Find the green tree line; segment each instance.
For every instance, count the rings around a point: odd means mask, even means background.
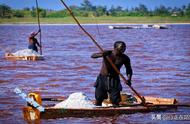
[[[97,17],[102,16],[113,16],[117,17],[128,16],[185,16],[190,17],[190,2],[188,5],[184,5],[181,7],[166,7],[162,5],[161,5],[157,7],[156,6],[154,10],[150,10],[143,4],[141,4],[138,6],[130,9],[126,8],[125,9],[120,6],[111,6],[111,8],[109,9],[105,6],[95,6],[88,0],[83,0],[83,3],[79,6],[70,6],[71,9],[76,16],[87,17],[93,16]],[[35,7],[29,8],[27,7],[19,10],[17,9],[13,9],[7,5],[3,4],[0,4],[0,18],[10,18],[15,17],[19,18],[28,17],[36,17],[36,9]],[[66,9],[61,10],[57,11],[48,9],[38,8],[39,10],[40,17],[54,17],[52,18],[59,17],[63,17],[70,16]]]

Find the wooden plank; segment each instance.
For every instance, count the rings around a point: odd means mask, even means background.
[[[144,97],[146,101],[146,103],[150,103],[155,105],[159,104],[157,105],[161,104],[170,105],[171,104],[172,105],[177,103],[177,100],[174,98],[162,98],[154,97],[144,96]],[[138,102],[142,102],[141,101],[136,95],[135,98],[136,98]]]
[[[37,110],[34,108],[29,107],[25,107],[23,110],[24,118],[30,121],[33,119],[37,120],[38,121],[40,119],[52,119],[68,117],[85,117],[108,116],[112,116],[124,114],[131,114],[140,112],[141,113],[147,112],[164,111],[170,109],[175,109],[178,107],[176,99],[172,98],[161,98],[149,97],[145,97],[147,103],[148,102],[153,104],[148,104],[145,106],[138,104],[127,103],[126,100],[127,97],[124,95],[122,95],[122,102],[120,103],[120,107],[115,107],[117,108],[111,107],[104,107],[86,108],[87,109],[81,108],[60,108],[46,107],[44,112],[35,111]],[[44,100],[48,100],[53,101],[58,99],[47,98]],[[137,99],[138,101],[138,96]]]
[[[154,97],[146,96],[145,95],[146,103],[148,103],[156,105],[162,104],[163,105],[173,105],[177,103],[177,100],[174,98],[162,98]],[[121,94],[121,100],[120,104],[119,102],[120,106],[132,105],[135,104],[131,102],[133,101],[130,101],[127,95],[128,94]],[[42,98],[43,101],[55,101],[60,102],[66,99],[62,98]],[[108,99],[107,99],[103,101],[103,104],[106,106],[110,106],[112,105],[110,100]],[[137,103],[141,103],[141,100],[136,96],[134,97],[137,99]],[[91,101],[94,103],[95,103],[95,101]]]
[[[113,116],[123,114],[131,114],[139,112],[143,113],[145,112],[162,111],[169,109],[168,107],[150,107],[137,106],[133,107],[128,107],[108,108],[102,108],[84,109],[66,109],[62,108],[60,109],[50,108],[46,108],[44,113],[41,113],[40,115],[42,119],[51,119],[67,117],[86,117],[109,116]]]
[[[44,57],[42,56],[15,56],[9,53],[6,53],[5,56],[6,59],[9,60],[28,60],[33,61],[40,60],[44,60]]]
[[[147,106],[143,106],[139,104],[126,104],[126,105],[114,108],[115,107],[104,107],[86,108],[87,109],[81,108],[58,108],[46,107],[44,112],[41,112],[37,111],[37,109],[29,107],[25,107],[23,110],[24,118],[29,121],[33,120],[46,119],[52,119],[68,117],[87,117],[108,116],[112,116],[124,114],[132,114],[140,112],[140,113],[151,112],[160,111],[164,111],[170,109],[175,109],[179,106],[175,105],[161,104],[153,105],[155,104],[148,104]]]
[[[40,114],[39,110],[36,109],[32,107],[24,107],[23,110],[23,116],[25,120],[29,122],[35,120],[39,120],[40,118]]]
[[[134,106],[132,107],[119,107],[115,108],[111,107],[102,107],[87,109],[78,109],[60,108],[50,108],[50,107],[45,108],[45,112],[41,112],[40,115],[38,110],[37,112],[37,109],[29,107],[25,107],[23,110],[24,118],[29,121],[41,119],[52,119],[68,117],[95,117],[102,116],[100,117],[107,116],[112,116],[124,114],[132,114],[140,112],[141,113],[151,112],[158,111],[164,111],[168,109],[172,109],[177,107],[158,106],[151,106],[147,107],[143,106]]]

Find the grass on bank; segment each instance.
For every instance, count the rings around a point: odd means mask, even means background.
[[[133,17],[129,16],[123,17],[116,17],[107,16],[103,17],[77,17],[80,23],[86,24],[91,23],[127,23],[190,23],[190,18],[186,17],[161,17],[157,16],[151,17]],[[0,20],[0,24],[36,24],[37,22],[37,18],[27,17],[23,18],[13,18],[7,19],[9,18],[4,18]],[[44,24],[75,24],[75,23],[72,17],[65,17],[63,18],[40,18],[40,22]]]

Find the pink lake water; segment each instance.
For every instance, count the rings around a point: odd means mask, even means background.
[[[4,58],[5,51],[17,52],[16,51],[27,48],[27,38],[30,32],[39,30],[37,25],[0,25],[0,108],[0,123],[5,124],[19,124],[26,123],[23,118],[22,110],[23,106],[26,106],[26,102],[13,92],[14,88],[18,87],[27,93],[35,91],[39,91],[42,97],[65,97],[74,92],[83,92],[92,99],[94,99],[94,89],[93,85],[99,72],[102,59],[91,59],[90,57],[92,53],[99,51],[89,38],[79,29],[77,25],[42,25],[42,37],[44,61],[9,61]],[[132,83],[134,89],[144,96],[150,96],[171,98],[175,98],[181,103],[190,103],[190,25],[169,25],[169,29],[139,29],[117,30],[112,30],[108,28],[108,25],[84,25],[85,29],[93,35],[93,36],[104,49],[112,49],[113,43],[118,40],[124,41],[127,45],[127,50],[125,53],[131,58],[131,62],[134,74],[133,76]],[[46,120],[39,120],[43,124],[82,123],[137,123],[187,123],[190,121],[168,121],[152,120],[152,114],[159,114],[173,113],[178,114],[186,114],[190,115],[190,108],[180,108],[175,111],[140,113],[107,117],[77,118],[66,118]],[[122,82],[123,88],[123,92],[127,92],[132,93],[130,89]],[[124,75],[126,70],[122,67],[121,71]]]

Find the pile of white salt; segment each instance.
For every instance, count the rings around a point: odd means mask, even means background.
[[[55,105],[53,108],[91,108],[95,107],[95,106],[85,94],[81,92],[78,92],[70,94],[70,96],[65,100]]]
[[[11,53],[15,56],[21,57],[24,56],[42,56],[40,54],[35,51],[31,49],[22,49],[24,50],[20,50],[14,53]]]

